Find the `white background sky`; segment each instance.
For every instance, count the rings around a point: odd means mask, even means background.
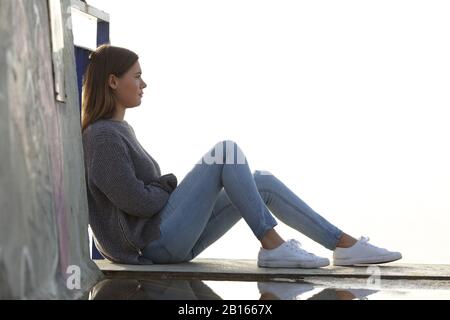
[[[221,139],[235,140],[247,156],[251,169],[269,170],[315,210],[347,232],[357,237],[367,234],[374,244],[401,251],[404,257],[403,262],[450,263],[450,129],[449,123],[450,93],[450,3],[446,1],[338,1],[234,0],[146,1],[88,0],[90,4],[111,14],[111,44],[129,48],[139,54],[144,79],[148,84],[142,105],[127,112],[125,119],[133,126],[142,145],[159,162],[163,174],[173,172],[181,180],[205,152]],[[259,243],[243,220],[198,257],[256,259]],[[329,257],[332,253],[279,221],[276,229],[285,239],[298,238],[309,251]]]

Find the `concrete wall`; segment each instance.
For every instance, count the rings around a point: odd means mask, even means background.
[[[0,0],[0,298],[29,298],[33,299],[50,298],[79,298],[101,278],[101,273],[89,257],[88,236],[88,211],[85,186],[79,108],[71,28],[65,28],[63,58],[65,73],[66,104],[55,101],[52,64],[51,35],[47,0]],[[70,18],[69,0],[61,0],[64,23]]]

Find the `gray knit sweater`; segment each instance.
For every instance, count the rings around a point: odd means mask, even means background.
[[[149,184],[161,176],[160,166],[143,148],[137,140],[134,130],[126,121],[108,120],[99,120],[85,128],[82,136],[86,175],[89,215],[89,222],[94,235],[96,245],[103,256],[114,262],[132,264],[151,264],[151,261],[142,256],[142,249],[151,241],[159,238],[160,212],[166,204],[170,194],[156,185]]]

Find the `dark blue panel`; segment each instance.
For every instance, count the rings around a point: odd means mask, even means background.
[[[103,44],[109,44],[110,42],[110,31],[109,22],[99,21],[98,20],[97,27],[97,46],[99,46]]]
[[[77,81],[79,94],[80,110],[80,116],[81,114],[81,105],[82,87],[83,77],[89,62],[89,56],[91,52],[89,50],[75,46],[76,67],[77,75]],[[109,29],[109,23],[107,22],[99,21],[97,24],[97,46],[100,46],[102,44],[110,44]],[[92,241],[92,245],[91,258],[95,260],[105,259],[100,253],[96,247],[94,241]],[[80,123],[81,125],[81,118]]]
[[[104,258],[100,253],[97,248],[95,244],[94,240],[92,240],[91,258],[94,260],[103,260]]]
[[[89,61],[89,57],[90,51],[86,49],[78,47],[75,47],[76,68],[77,76],[77,80],[79,96],[80,110],[80,116],[81,114],[81,103],[82,83],[83,77],[87,66]]]
[[[99,46],[103,44],[110,44],[110,31],[109,22],[98,21],[97,26],[97,46]],[[94,241],[92,241],[92,250],[91,255],[92,259],[99,260],[104,258],[100,253],[96,247]]]

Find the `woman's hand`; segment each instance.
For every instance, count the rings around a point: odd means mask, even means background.
[[[151,183],[151,184],[156,185],[160,187],[169,193],[169,194],[173,192],[177,186],[177,179],[175,175],[171,173],[158,177],[160,178],[156,181]]]
[[[169,186],[171,189],[172,187],[172,192],[177,186],[177,179],[175,175],[171,173],[170,173],[160,177],[159,180],[162,184]]]

